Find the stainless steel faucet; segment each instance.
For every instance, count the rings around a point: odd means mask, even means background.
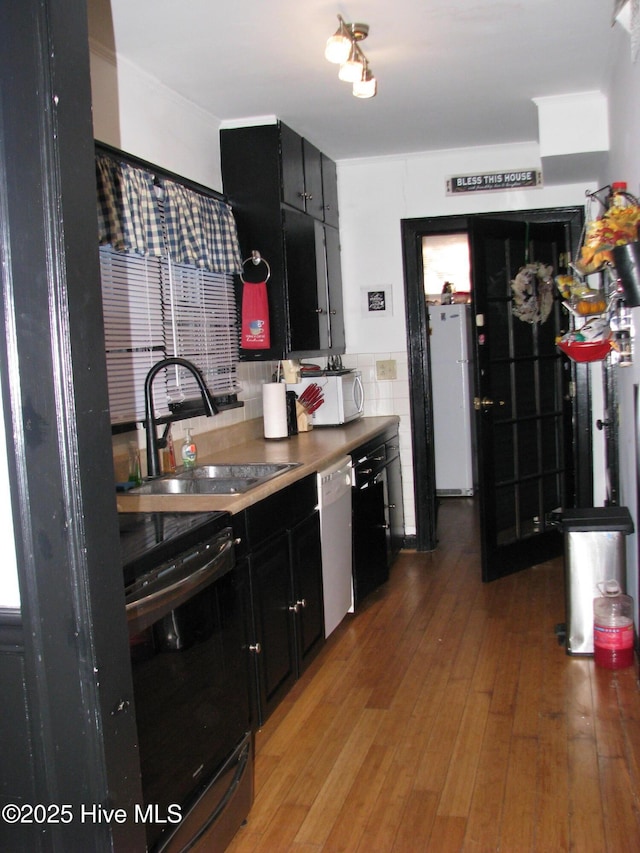
[[[163,368],[173,365],[177,365],[185,368],[194,376],[200,390],[207,417],[218,414],[219,410],[210,395],[200,372],[192,362],[180,357],[169,357],[159,361],[153,365],[146,376],[144,389],[145,397],[145,421],[146,443],[147,477],[158,477],[160,473],[159,447],[162,440],[158,439],[154,410],[152,384],[155,377]]]

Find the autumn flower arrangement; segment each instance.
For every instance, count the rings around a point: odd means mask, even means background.
[[[574,265],[576,271],[582,275],[587,275],[599,271],[606,263],[613,264],[612,252],[614,248],[636,241],[638,237],[638,226],[640,222],[640,206],[634,198],[629,196],[632,201],[625,206],[611,206],[597,219],[591,221],[587,224],[583,244],[578,258]]]

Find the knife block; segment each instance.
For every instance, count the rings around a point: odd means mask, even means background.
[[[296,408],[298,431],[299,433],[311,431],[313,427],[310,417],[303,405],[296,401]]]

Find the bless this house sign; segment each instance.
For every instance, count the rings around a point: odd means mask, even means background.
[[[542,186],[542,173],[536,169],[504,171],[452,177],[447,180],[447,194],[451,195],[461,193],[495,190],[500,190],[532,187],[536,188]]]

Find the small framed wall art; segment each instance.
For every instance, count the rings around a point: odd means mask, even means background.
[[[392,289],[390,285],[384,285],[374,288],[361,288],[361,312],[363,317],[374,318],[380,318],[387,317],[392,315]]]

